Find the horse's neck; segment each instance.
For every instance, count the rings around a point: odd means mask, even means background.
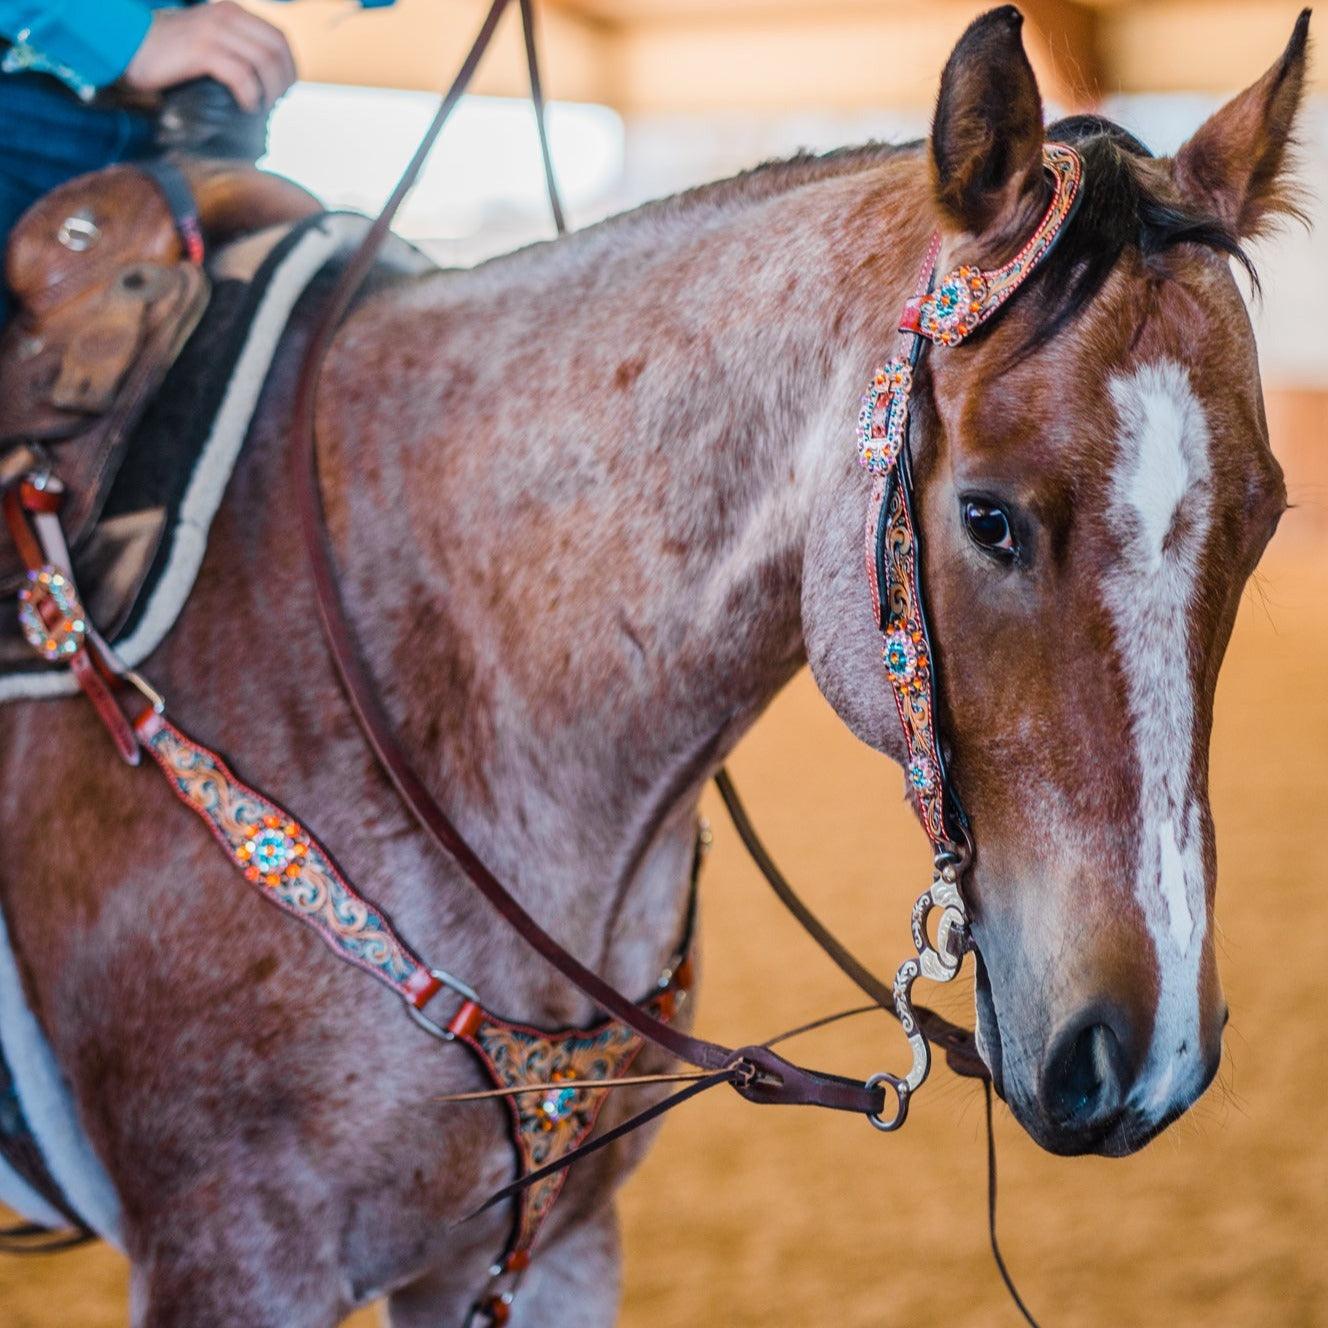
[[[799,613],[803,549],[818,489],[847,464],[861,379],[884,344],[917,248],[916,219],[892,238],[884,201],[893,189],[916,190],[917,169],[855,173],[695,218],[609,227],[468,275],[443,277],[377,301],[346,331],[325,381],[376,379],[373,398],[338,392],[320,420],[329,511],[353,598],[388,700],[435,789],[483,854],[567,936],[592,936],[577,949],[614,974],[627,931],[648,931],[656,954],[662,919],[679,915],[695,798],[709,773],[805,658]]]

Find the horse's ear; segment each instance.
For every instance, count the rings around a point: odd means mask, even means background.
[[[1306,71],[1310,9],[1302,10],[1283,55],[1263,77],[1212,115],[1179,151],[1173,164],[1177,186],[1188,199],[1213,213],[1242,238],[1257,234],[1267,219],[1276,214],[1300,215],[1287,186],[1286,171],[1296,115],[1301,103]]]
[[[1047,190],[1042,168],[1043,122],[1040,92],[1021,40],[1022,14],[1011,4],[976,18],[960,39],[943,70],[931,135],[931,157],[935,198],[947,227],[976,236],[993,238],[1023,221],[1031,199],[1041,199]]]

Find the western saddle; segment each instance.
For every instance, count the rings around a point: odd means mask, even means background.
[[[203,256],[212,247],[274,225],[292,222],[321,210],[313,196],[291,182],[241,163],[170,156],[140,165],[117,165],[70,181],[39,201],[21,218],[10,239],[5,273],[16,308],[0,339],[0,489],[28,474],[51,475],[63,484],[62,524],[73,555],[91,533],[138,420],[206,309],[210,289]],[[24,564],[0,525],[0,599],[13,594],[25,580]]]

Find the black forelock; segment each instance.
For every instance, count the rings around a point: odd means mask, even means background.
[[[1257,290],[1258,275],[1238,236],[1218,218],[1151,192],[1135,163],[1152,155],[1144,144],[1125,129],[1100,115],[1077,115],[1048,126],[1047,140],[1071,144],[1084,160],[1084,176],[1077,210],[1034,279],[1043,305],[1038,325],[1022,348],[1025,353],[1046,344],[1062,330],[1098,295],[1123,253],[1133,248],[1148,262],[1182,244],[1197,244],[1238,261]]]

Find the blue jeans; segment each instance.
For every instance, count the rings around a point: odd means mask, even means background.
[[[4,250],[10,231],[24,211],[39,198],[72,177],[118,162],[140,159],[154,154],[152,118],[137,112],[85,104],[48,75],[28,74],[0,75],[0,254]],[[7,293],[0,279],[0,328],[8,314]]]

